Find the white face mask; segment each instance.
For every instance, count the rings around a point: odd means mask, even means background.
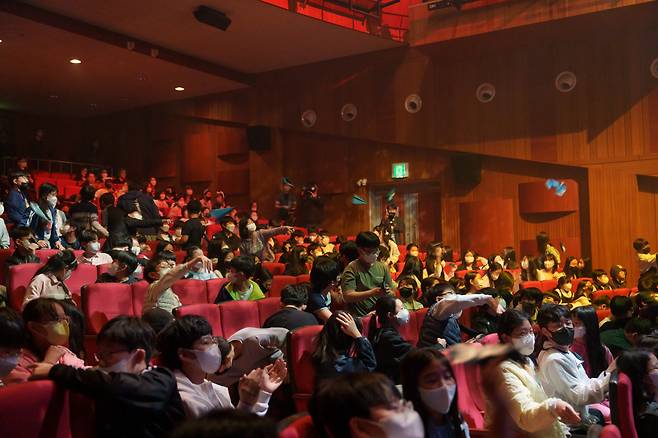
[[[95,242],[89,242],[87,245],[87,250],[90,252],[95,254],[96,253],[100,251],[100,247],[101,247],[100,243],[97,241],[93,241]]]
[[[535,343],[535,338],[534,333],[529,333],[519,338],[512,338],[512,344],[517,351],[521,354],[525,356],[529,356],[534,351]]]
[[[470,256],[468,256],[464,258],[465,263],[468,264],[472,264],[474,261],[474,257]]]
[[[225,227],[227,231],[233,233],[235,229],[235,225],[233,224],[227,224],[226,227]]]
[[[552,269],[555,265],[554,261],[550,260],[548,260],[544,262],[544,267],[547,269]]]
[[[409,309],[404,308],[398,312],[395,316],[396,322],[397,320],[398,325],[404,325],[408,323],[410,319],[410,314],[408,310]]]
[[[257,228],[255,223],[248,223],[246,227],[247,231],[252,232],[254,232],[256,229]]]
[[[456,384],[447,384],[441,387],[430,389],[419,388],[420,397],[427,408],[441,414],[446,414],[449,410],[456,393]]]
[[[0,202],[0,217],[4,212],[4,206],[2,202]]]
[[[412,438],[423,438],[425,434],[422,420],[420,416],[408,402],[403,402],[402,406],[400,410],[386,418],[375,423],[384,433],[387,438],[395,438],[399,437]]]
[[[142,249],[138,246],[132,246],[131,248],[131,252],[136,256],[140,254],[141,250]]]
[[[574,327],[574,338],[584,338],[586,334],[586,328],[583,326],[577,326],[579,327]]]
[[[203,263],[201,262],[196,262],[193,268],[194,271],[201,271],[203,267]]]
[[[0,378],[1,378],[7,375],[15,368],[18,363],[19,359],[19,355],[11,355],[13,356],[1,357],[0,360]]]
[[[221,364],[221,354],[217,345],[214,345],[207,350],[192,350],[195,355],[200,368],[202,370],[206,373],[209,374],[215,373],[219,368]]]
[[[161,279],[172,269],[168,267],[167,268],[163,268],[159,270],[158,271],[159,279]]]
[[[58,200],[57,196],[49,196],[48,198],[47,196],[47,201],[50,207],[54,208],[57,204]]]
[[[377,261],[378,254],[374,253],[376,254],[364,254],[361,256],[361,260],[368,264],[372,265],[373,264]]]

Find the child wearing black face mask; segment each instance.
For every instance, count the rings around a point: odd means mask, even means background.
[[[610,412],[606,398],[610,379],[610,373],[615,367],[614,362],[603,372],[597,377],[589,378],[583,366],[583,361],[569,349],[574,340],[574,326],[567,308],[559,305],[546,305],[539,311],[537,321],[541,330],[538,344],[542,348],[538,356],[539,378],[548,396],[561,399],[572,405],[576,411],[580,412],[583,420],[583,426],[609,418]]]
[[[401,300],[403,304],[404,308],[410,311],[415,311],[424,308],[423,304],[417,301],[416,300],[418,292],[415,279],[412,277],[404,277],[398,280],[398,289]]]

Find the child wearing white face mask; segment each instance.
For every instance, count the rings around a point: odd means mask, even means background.
[[[637,432],[637,436],[641,438],[655,436],[658,428],[658,359],[655,354],[649,351],[639,350],[631,350],[623,352],[617,360],[618,370],[628,376],[631,381],[633,389],[633,412],[635,416],[634,421]]]
[[[310,404],[310,411],[316,430],[324,431],[327,436],[346,438],[420,438],[425,436],[421,418],[410,403],[401,400],[398,391],[388,378],[378,373],[356,373],[344,375],[316,389]]]
[[[52,298],[60,300],[72,300],[71,294],[65,282],[71,275],[71,272],[76,268],[77,264],[73,252],[68,249],[50,257],[46,264],[38,270],[32,279],[29,284],[23,300],[23,308],[29,302],[37,298]]]
[[[409,311],[405,309],[401,300],[389,295],[378,298],[375,307],[375,314],[371,318],[369,324],[368,337],[373,347],[377,363],[376,371],[380,372],[386,375],[397,384],[399,379],[399,365],[403,358],[414,346],[405,340],[398,331],[398,327],[405,325],[409,322],[410,316]]]
[[[195,418],[215,409],[234,408],[227,388],[216,384],[206,379],[206,375],[215,373],[221,366],[223,356],[228,354],[230,346],[226,340],[213,337],[211,325],[201,316],[188,315],[170,324],[159,334],[157,343],[162,364],[174,372],[185,411],[188,418]],[[266,414],[272,393],[281,385],[287,374],[285,362],[281,359],[263,369],[259,368],[253,370],[239,381],[238,390],[241,397],[236,409],[252,412],[262,416]]]
[[[401,363],[401,376],[403,391],[405,398],[413,403],[415,410],[419,413],[423,423],[425,436],[435,438],[469,438],[469,429],[458,408],[457,387],[455,377],[447,357],[438,350],[433,348],[421,348],[409,352]]]
[[[101,245],[98,239],[98,235],[95,231],[87,230],[81,230],[79,239],[80,244],[84,251],[78,258],[78,263],[91,264],[95,266],[112,263],[112,259],[110,255],[101,251]]]
[[[498,323],[498,334],[501,343],[511,344],[516,350],[493,370],[493,375],[486,375],[489,385],[486,392],[488,404],[486,419],[489,428],[495,431],[503,426],[512,427],[525,436],[541,438],[561,438],[567,436],[568,428],[559,421],[577,424],[580,420],[579,415],[569,404],[558,398],[549,398],[537,378],[534,364],[530,357],[533,353],[535,345],[535,338],[532,327],[526,314],[519,310],[511,309],[502,314]]]
[[[536,273],[538,281],[558,279],[566,274],[562,272],[558,272],[557,265],[558,267],[558,262],[553,254],[545,254],[541,259],[541,269],[538,269]]]

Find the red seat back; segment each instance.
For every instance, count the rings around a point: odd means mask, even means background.
[[[414,312],[416,317],[417,330],[418,334],[420,334],[421,328],[424,320],[429,309],[430,308],[424,308]]]
[[[70,436],[70,429],[68,393],[57,387],[51,380],[42,380],[7,386],[0,390],[0,437],[39,437],[66,438]]]
[[[577,289],[578,284],[582,281],[590,281],[591,283],[592,279],[591,278],[583,277],[581,278],[577,278],[572,280],[572,290],[575,292]]]
[[[239,330],[246,327],[260,327],[257,303],[254,301],[246,301],[239,300],[235,301],[227,301],[220,304],[219,307],[221,318],[222,330],[226,339]]]
[[[263,268],[268,271],[274,276],[279,275],[283,275],[283,274],[285,270],[285,264],[281,263],[273,262],[268,262],[266,261],[262,263]]]
[[[206,227],[206,233],[209,239],[212,239],[215,234],[221,232],[223,227],[219,224],[211,224]]]
[[[606,318],[610,317],[611,313],[611,311],[608,307],[608,309],[604,309],[596,310],[597,317],[599,321],[601,321]]]
[[[109,268],[111,264],[112,263],[107,263],[109,264],[104,264],[98,265],[96,266],[97,270],[97,275],[100,276],[105,273],[107,273],[109,272]]]
[[[294,398],[298,412],[307,411],[307,405],[314,388],[315,380],[315,369],[310,356],[315,349],[316,338],[322,329],[320,325],[301,327],[290,333],[288,340],[288,363],[293,389],[293,400]]]
[[[70,278],[65,281],[65,283],[73,296],[74,301],[79,304],[82,286],[93,284],[96,282],[98,274],[98,270],[96,266],[89,264],[79,264],[72,272]]]
[[[178,264],[179,264],[183,263],[187,254],[186,251],[181,250],[177,250],[176,252],[175,250],[176,262]]]
[[[259,326],[262,327],[267,318],[281,309],[281,303],[280,298],[276,297],[271,297],[256,301],[259,317]]]
[[[213,336],[223,336],[221,315],[218,304],[205,304],[195,304],[183,306],[177,309],[176,310],[176,317],[182,317],[188,315],[198,315],[203,317],[211,324]]]
[[[141,317],[143,309],[144,304],[144,300],[146,296],[148,289],[149,283],[146,281],[141,281],[136,283],[132,284],[132,296],[134,315],[140,317]]]
[[[172,287],[173,292],[178,296],[183,305],[200,304],[208,303],[207,296],[206,281],[193,279],[187,279],[185,280],[179,280],[174,283]]]
[[[611,424],[604,427],[603,428],[600,433],[599,438],[622,438],[622,436],[621,432],[618,427],[612,424]]]
[[[59,250],[55,249],[41,249],[36,251],[36,256],[40,258],[41,263],[46,263],[49,258],[59,252]]]
[[[611,382],[612,387],[610,392],[611,412],[612,421],[619,429],[623,438],[638,438],[637,430],[635,424],[635,419],[633,405],[632,383],[629,377],[621,372],[617,372],[616,385],[614,382],[614,373]]]
[[[491,333],[486,335],[479,340],[479,343],[483,345],[498,344],[500,343],[500,339],[498,334],[496,333]]]
[[[127,284],[117,283],[95,283],[89,285],[82,289],[82,309],[86,320],[87,332],[91,334],[98,334],[105,323],[117,316],[122,315],[127,315],[131,316],[135,315],[132,296],[132,286]]]
[[[417,316],[416,312],[410,312],[410,318],[408,323],[400,326],[398,326],[398,331],[402,337],[413,345],[417,344],[419,337],[419,333],[417,321]]]
[[[293,420],[279,432],[279,438],[312,438],[319,435],[315,429],[311,416],[307,414],[299,416]]]
[[[542,282],[540,281],[526,281],[521,283],[521,287],[525,289],[526,288],[537,288],[541,290],[542,290]]]
[[[458,407],[464,418],[468,424],[469,428],[484,428],[484,418],[481,411],[478,408],[472,396],[468,383],[468,376],[466,370],[466,365],[462,364],[452,366],[454,372],[458,390]]]
[[[309,283],[310,281],[310,274],[301,274],[303,275],[299,275],[295,278],[297,279],[297,284],[304,283]]]
[[[273,278],[269,294],[270,297],[281,297],[281,291],[284,287],[288,285],[297,283],[297,278],[293,276],[285,276],[282,275],[278,276],[273,276]]]
[[[555,290],[557,287],[557,280],[545,280],[541,281],[541,286],[540,288],[543,292]]]
[[[0,285],[6,285],[7,272],[6,263],[6,259],[10,257],[13,252],[13,249],[0,249]]]
[[[206,287],[207,299],[207,303],[214,303],[221,289],[229,281],[226,277],[221,279],[214,279],[205,281]]]
[[[28,286],[31,280],[42,265],[38,263],[30,263],[11,266],[8,272],[7,290],[10,306],[16,310],[21,311],[24,297]]]

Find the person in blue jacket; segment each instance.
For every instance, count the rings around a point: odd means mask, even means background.
[[[17,171],[10,175],[10,179],[12,186],[9,192],[5,203],[6,211],[10,221],[16,226],[29,226],[32,217],[34,213],[30,206],[28,197],[29,183],[29,175],[24,172]]]

